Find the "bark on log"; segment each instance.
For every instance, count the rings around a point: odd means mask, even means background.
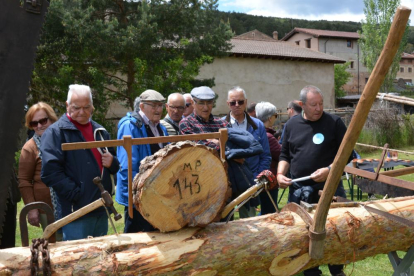
[[[133,186],[134,204],[145,219],[162,232],[167,232],[181,229],[186,226],[203,226],[220,219],[221,210],[225,207],[226,201],[232,194],[227,175],[227,169],[219,157],[217,151],[188,141],[171,144],[160,150],[154,155],[147,157],[141,162],[140,171],[134,179]]]
[[[330,209],[326,225],[327,235],[324,246],[324,258],[319,260],[311,260],[308,253],[309,240],[307,226],[296,213],[286,212],[225,223],[213,223],[204,228],[187,228],[171,233],[144,233],[115,235],[85,240],[55,243],[49,246],[52,266],[54,275],[99,275],[103,274],[136,275],[292,275],[308,268],[323,264],[346,264],[379,254],[397,250],[407,250],[414,242],[414,229],[390,221],[384,217],[371,213],[361,207]],[[26,247],[0,250],[0,275],[29,275],[30,249]],[[403,198],[377,201],[370,206],[396,214],[414,222],[414,196],[407,200]]]

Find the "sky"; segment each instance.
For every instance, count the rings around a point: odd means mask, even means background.
[[[350,21],[361,22],[361,20],[365,18],[363,10],[364,6],[363,0],[342,0],[338,1],[328,0],[218,0],[218,10],[223,11],[232,11],[255,15],[268,16],[286,18],[304,19],[309,20]],[[401,4],[411,9],[414,9],[414,0],[401,0]],[[410,17],[410,25],[414,27],[414,10]]]

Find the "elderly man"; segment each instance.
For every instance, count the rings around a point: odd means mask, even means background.
[[[300,103],[303,109],[302,115],[292,117],[286,125],[284,139],[277,172],[277,178],[280,188],[284,188],[290,187],[288,201],[299,203],[301,200],[309,203],[318,203],[318,191],[323,189],[326,180],[335,157],[346,131],[346,127],[342,121],[338,116],[332,115],[323,111],[323,96],[319,88],[310,85],[304,87],[300,93]],[[332,275],[346,275],[342,273],[343,265],[330,265],[329,268]],[[320,268],[316,267],[305,271],[303,275],[321,275]],[[338,196],[346,197],[345,191],[341,181],[335,194]],[[292,182],[293,179],[308,176],[312,179],[299,182]],[[291,179],[285,176],[289,168],[291,172]]]
[[[133,138],[168,136],[166,128],[159,123],[162,115],[165,98],[158,92],[154,90],[146,90],[140,96],[140,111],[129,112],[119,121],[117,138],[122,139],[124,135],[129,135]],[[146,232],[156,230],[142,216],[134,207],[133,210],[133,218],[129,217],[128,210],[128,157],[124,147],[117,147],[117,154],[121,167],[117,175],[116,200],[119,204],[125,206],[125,224],[124,233]],[[132,175],[135,176],[139,171],[140,161],[146,157],[152,155],[165,146],[163,143],[153,144],[136,145],[132,147]]]
[[[179,123],[183,117],[183,113],[185,109],[185,101],[183,95],[179,93],[173,93],[168,96],[168,99],[166,104],[167,114],[163,120],[161,120],[161,124],[166,128],[169,135],[178,135],[179,133]]]
[[[229,106],[230,111],[227,116],[222,118],[229,123],[234,128],[245,130],[252,134],[255,139],[260,143],[263,149],[263,153],[247,158],[246,162],[255,177],[262,171],[270,169],[271,159],[269,144],[264,124],[258,119],[250,116],[246,111],[247,101],[247,96],[245,91],[243,88],[236,86],[229,90],[228,93],[227,105]],[[241,218],[256,216],[255,208],[250,208],[243,206],[239,209]]]
[[[186,107],[184,111],[183,116],[186,117],[193,113],[194,109],[194,101],[191,94],[189,93],[185,93],[187,94],[183,94],[185,101],[185,105]]]
[[[211,114],[215,100],[216,96],[215,92],[211,88],[204,86],[195,88],[190,92],[195,104],[194,107],[194,112],[188,116],[181,120],[179,127],[180,131],[180,134],[194,134],[214,132],[218,132],[220,128],[226,128],[228,124],[227,122],[221,119],[215,117]],[[200,141],[198,142],[214,149],[219,150],[219,141],[216,139],[210,139],[206,140]]]
[[[102,177],[102,184],[107,191],[112,192],[111,174],[115,174],[119,170],[119,165],[114,149],[110,148],[106,151],[101,149],[61,151],[61,143],[85,142],[110,139],[108,132],[100,125],[90,119],[94,110],[90,86],[81,85],[70,85],[66,105],[67,112],[55,123],[50,126],[42,136],[41,149],[42,168],[41,175],[42,181],[48,186],[53,188],[57,195],[61,205],[63,217],[85,206],[101,197],[101,192],[92,181],[97,176]],[[63,227],[63,240],[72,240],[81,239],[91,236],[95,237],[106,235],[108,228],[108,220],[106,210],[102,207],[70,223]]]

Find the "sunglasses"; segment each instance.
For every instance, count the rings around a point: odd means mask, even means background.
[[[239,100],[237,101],[233,101],[229,102],[230,106],[235,106],[236,104],[236,103],[240,106],[244,104],[245,102],[245,100]]]
[[[36,127],[39,125],[37,124],[45,125],[48,121],[49,118],[45,117],[47,118],[43,118],[37,121],[32,121],[28,124],[32,127]]]

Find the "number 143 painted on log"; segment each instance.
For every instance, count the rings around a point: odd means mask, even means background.
[[[183,199],[182,192],[183,194],[182,187],[182,183],[184,186],[183,190],[184,189],[185,191],[188,187],[190,191],[190,195],[193,195],[193,193],[197,194],[200,193],[201,187],[199,183],[198,184],[199,175],[197,174],[191,174],[192,177],[195,177],[195,180],[193,184],[191,181],[192,180],[187,181],[187,177],[185,177],[180,186],[180,179],[177,179],[173,185],[173,187],[177,189],[179,193],[180,197],[180,199]],[[196,190],[196,191],[193,192],[193,186]]]

